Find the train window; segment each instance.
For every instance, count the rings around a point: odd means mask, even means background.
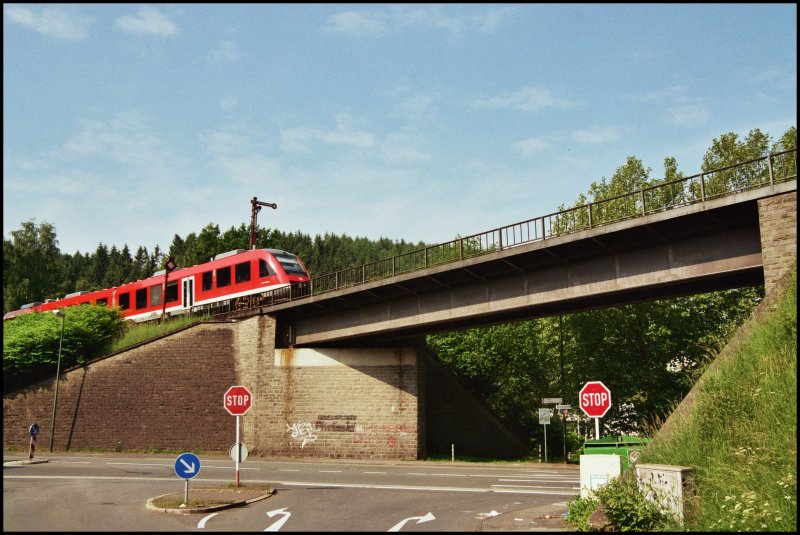
[[[213,273],[211,270],[202,274],[202,291],[208,291],[212,289]]]
[[[162,304],[162,288],[161,284],[157,284],[150,287],[150,306],[156,306]],[[138,294],[137,299],[138,301]]]
[[[178,301],[178,281],[170,282],[167,284],[166,301],[168,303]]]
[[[251,279],[250,266],[250,261],[241,263],[235,265],[235,282],[238,283],[249,281]]]
[[[107,306],[107,298],[99,298],[101,299],[97,299],[96,304],[97,305]]]
[[[262,259],[259,259],[259,277],[262,278],[274,275],[274,271],[270,268],[266,261]]]
[[[121,294],[118,296],[118,300],[119,306],[121,310],[126,310],[130,308],[130,294],[131,293],[128,292]]]
[[[136,291],[135,296],[135,309],[142,309],[147,307],[147,288],[143,288]]]
[[[299,262],[296,256],[288,253],[283,254],[276,254],[274,255],[281,265],[287,274],[294,275],[307,275],[305,271]]]
[[[231,281],[231,269],[232,268],[228,267],[217,269],[217,288],[224,287],[230,285]]]

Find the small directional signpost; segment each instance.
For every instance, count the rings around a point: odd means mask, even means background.
[[[580,407],[587,416],[595,419],[595,438],[600,439],[599,419],[607,413],[611,405],[611,391],[600,381],[588,381],[582,388],[579,393],[579,401]]]
[[[36,437],[39,432],[39,426],[37,423],[33,423],[29,428],[29,433],[31,438],[30,441],[29,456],[29,460],[33,460],[34,458],[36,443]]]
[[[189,479],[196,477],[200,470],[200,460],[195,454],[188,452],[179,455],[175,462],[174,468],[177,475],[185,480],[184,502],[182,507],[187,505],[189,501],[188,496],[188,487]]]
[[[553,409],[545,408],[538,408],[539,416],[539,421],[540,425],[544,425],[544,459],[547,463],[547,425],[550,424],[550,419],[553,414]],[[560,398],[542,398],[542,404],[546,405],[551,404],[561,404],[563,400]],[[541,450],[540,452],[540,463],[541,461]]]
[[[538,411],[539,423],[544,426],[544,459],[547,463],[547,426],[550,422],[551,413],[552,409],[544,408],[539,408]]]
[[[236,416],[236,441],[232,447],[230,453],[235,462],[235,478],[237,488],[240,482],[239,471],[239,463],[242,462],[247,455],[247,449],[240,441],[240,417],[249,411],[252,405],[252,394],[245,386],[237,385],[229,388],[224,395],[224,408],[232,415]]]

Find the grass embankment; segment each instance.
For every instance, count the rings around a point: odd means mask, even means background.
[[[696,496],[687,504],[685,528],[696,531],[797,531],[797,368],[797,329],[796,264],[781,295],[769,310],[754,316],[720,355],[698,382],[683,406],[673,414],[643,453],[641,462],[688,466],[694,469]]]
[[[130,326],[121,337],[113,341],[109,352],[112,353],[158,337],[201,321],[209,319],[209,316],[186,316],[180,315],[171,317],[162,323],[154,322],[139,324],[131,324]]]

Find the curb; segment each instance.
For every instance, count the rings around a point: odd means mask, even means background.
[[[146,504],[146,508],[151,511],[169,514],[193,514],[210,512],[239,507],[265,499],[275,494],[275,490],[273,489],[265,494],[251,499],[235,501],[230,503],[204,507],[184,508],[163,508],[157,507],[152,503],[158,499],[175,493],[169,493],[149,499]]]

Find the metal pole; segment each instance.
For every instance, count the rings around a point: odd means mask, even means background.
[[[57,369],[55,379],[54,398],[51,421],[51,425],[49,449],[52,453],[54,442],[54,435],[56,415],[60,369],[60,365],[62,349],[64,329],[64,322],[65,312],[60,309],[54,311],[55,315],[61,318],[61,332],[57,362]]]
[[[239,487],[240,476],[239,473],[239,454],[237,454],[235,461],[235,476],[236,486]],[[236,445],[240,444],[240,417],[238,414],[236,417]]]
[[[600,429],[599,418],[594,418],[595,422],[595,436],[598,441],[600,438]]]
[[[564,385],[564,363],[563,340],[563,315],[559,315],[559,321],[560,331],[559,335],[560,347],[560,354],[561,394],[562,400],[564,397],[565,390]],[[561,416],[561,421],[563,429],[563,462],[567,464],[567,436],[565,416],[566,411],[562,411]]]
[[[546,434],[547,424],[544,424],[544,460],[546,464],[547,462],[547,436]]]

